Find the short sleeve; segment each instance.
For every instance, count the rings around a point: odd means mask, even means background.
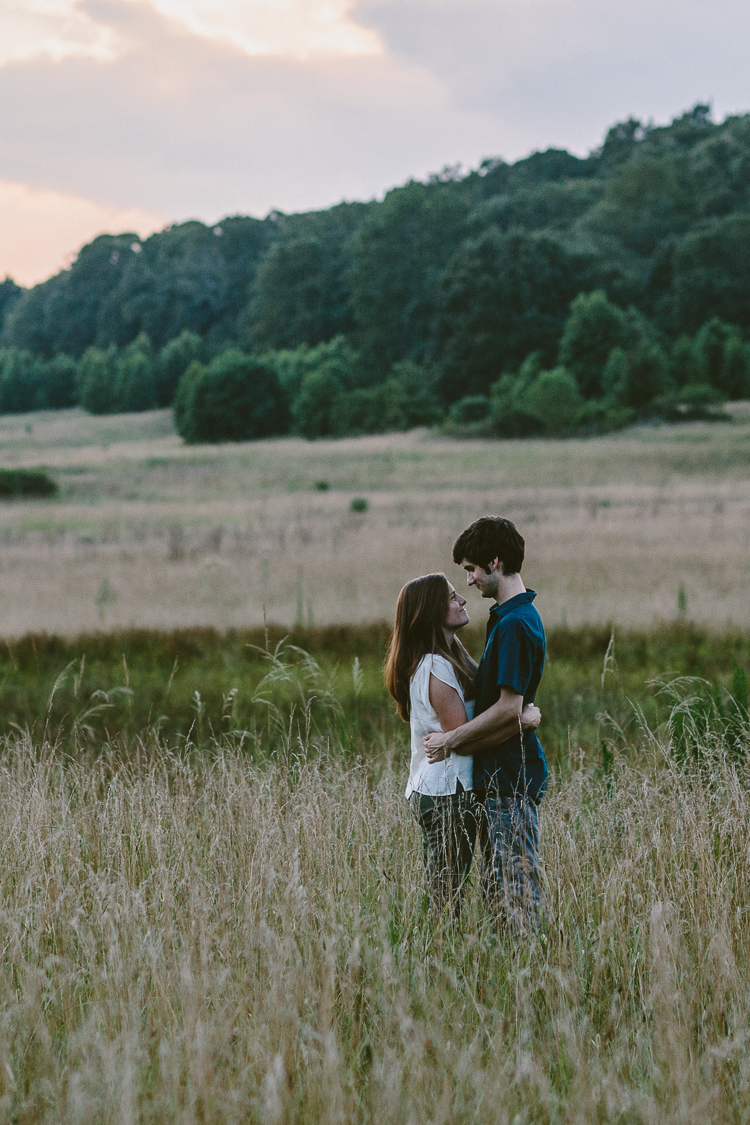
[[[536,645],[525,628],[519,622],[513,622],[504,633],[499,648],[497,674],[497,686],[513,689],[518,695],[525,696],[529,688],[533,670]]]
[[[429,655],[423,657],[415,672],[411,682],[410,689],[412,705],[417,702],[422,709],[429,710],[430,706],[429,695],[429,680],[431,661]]]
[[[459,682],[453,665],[444,657],[434,653],[432,657],[431,673],[442,682],[455,689],[463,701],[464,694]]]

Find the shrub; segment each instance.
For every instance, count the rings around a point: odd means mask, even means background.
[[[669,372],[672,383],[678,387],[702,382],[701,362],[693,339],[683,334],[676,340],[672,346],[669,359]]]
[[[60,353],[46,363],[43,370],[43,405],[48,408],[57,409],[72,407],[78,402],[78,376],[79,370],[77,362],[71,357]]]
[[[525,393],[532,384],[540,369],[540,357],[538,353],[532,353],[524,362],[516,375],[508,374],[502,375],[491,389],[491,400],[490,423],[492,430],[501,436],[516,437],[526,436],[538,432],[541,424],[528,410],[525,403]]]
[[[192,430],[193,408],[193,398],[194,390],[206,370],[205,365],[195,360],[183,374],[178,385],[173,402],[173,413],[175,425],[178,432],[186,441],[198,440],[194,435]]]
[[[485,395],[470,395],[462,398],[452,405],[448,414],[448,421],[450,425],[460,427],[483,422],[491,415],[491,399]]]
[[[0,413],[21,413],[43,408],[62,408],[74,405],[78,396],[77,388],[78,366],[75,360],[66,355],[60,354],[45,362],[28,351],[12,347],[0,352]]]
[[[394,364],[389,379],[373,387],[359,387],[350,391],[340,390],[332,401],[330,419],[330,432],[338,436],[352,434],[403,431],[422,425],[430,425],[440,420],[442,412],[436,400],[435,377],[418,365],[410,361]]]
[[[385,383],[376,387],[356,388],[347,392],[341,388],[331,399],[329,417],[329,436],[339,436],[356,435],[381,432],[400,427],[387,425],[386,420],[387,405]]]
[[[528,414],[539,422],[545,433],[554,434],[568,432],[573,429],[578,421],[583,402],[575,377],[565,368],[561,366],[552,370],[540,372],[524,393],[523,405]]]
[[[282,387],[291,402],[299,391],[306,374],[321,367],[320,357],[321,349],[327,349],[332,345],[326,344],[311,347],[306,344],[300,344],[297,348],[271,350],[259,352],[258,357],[263,364],[272,367],[275,371]]]
[[[580,391],[586,398],[599,396],[602,392],[602,374],[611,351],[616,347],[626,348],[632,343],[633,325],[626,312],[611,302],[602,290],[589,293],[581,293],[571,303],[569,317],[565,325],[559,351],[559,363],[575,376]]]
[[[43,382],[44,374],[42,362],[28,351],[13,347],[0,351],[0,412],[5,414],[22,413],[34,410],[43,405]]]
[[[152,346],[146,333],[141,333],[138,338],[125,348],[120,355],[117,367],[117,395],[119,411],[127,412],[138,412],[155,408],[157,399],[156,370]]]
[[[293,349],[284,349],[260,354],[258,358],[265,365],[272,367],[276,372],[282,387],[290,400],[298,393],[306,374],[324,369],[339,379],[344,387],[351,389],[356,385],[359,375],[359,355],[344,336],[339,335],[327,342],[312,347],[304,343]]]
[[[635,420],[635,412],[632,408],[621,404],[612,398],[589,399],[582,404],[578,419],[578,427],[583,434],[593,432],[601,434],[612,432],[623,428]]]
[[[364,388],[357,385],[360,379],[359,356],[342,335],[315,347],[300,347],[293,351],[270,353],[267,358],[276,369],[283,387],[291,399],[292,424],[295,432],[309,439],[352,433],[364,433],[385,428],[382,423],[383,404],[376,393],[380,388]]]
[[[697,382],[710,384],[731,399],[738,399],[750,394],[750,352],[743,342],[741,332],[736,326],[723,323],[719,318],[714,318],[701,327],[695,337],[694,345],[697,367]]]
[[[335,402],[345,391],[340,379],[330,370],[324,368],[319,370],[311,371],[304,376],[299,391],[293,401],[291,410],[293,431],[308,439],[330,436],[335,432],[333,412]]]
[[[659,346],[642,341],[629,353],[620,348],[613,349],[604,371],[602,381],[607,397],[612,398],[622,406],[629,407],[639,414],[644,413],[655,400],[669,391],[669,372],[666,357]]]
[[[750,348],[742,340],[740,333],[737,330],[727,342],[725,346],[722,365],[720,374],[714,385],[719,392],[732,400],[744,399],[750,396]]]
[[[186,440],[219,442],[253,440],[286,432],[289,412],[276,373],[239,350],[232,348],[221,354],[206,367],[199,370],[192,364],[183,377],[187,384],[184,397],[174,418],[182,420],[179,431]]]
[[[201,338],[195,333],[186,330],[166,344],[159,353],[155,375],[155,390],[156,406],[165,407],[172,405],[180,380],[192,363],[199,359],[202,348]]]
[[[384,385],[384,417],[387,429],[406,430],[419,426],[429,426],[437,424],[441,420],[443,412],[439,404],[437,387],[439,378],[438,373],[414,362],[406,360],[393,365],[388,379]]]
[[[119,407],[116,383],[117,352],[113,345],[106,352],[94,347],[87,349],[82,358],[79,370],[79,402],[88,412],[99,415],[118,412]]]
[[[350,507],[353,512],[359,513],[363,513],[367,511],[369,507],[369,503],[366,498],[358,497],[352,499]]]
[[[47,497],[56,495],[58,491],[58,484],[42,469],[0,469],[0,497],[14,499],[18,498]]]
[[[662,416],[670,420],[724,419],[729,417],[721,410],[726,398],[718,389],[705,383],[694,383],[683,387],[677,388],[656,400],[654,405]]]

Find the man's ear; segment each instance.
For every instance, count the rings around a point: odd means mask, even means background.
[[[501,566],[500,562],[499,557],[495,557],[489,564],[489,571],[490,573],[501,570]]]

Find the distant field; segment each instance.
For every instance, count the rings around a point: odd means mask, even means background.
[[[166,628],[195,625],[248,628],[267,620],[284,626],[390,619],[399,587],[412,576],[436,568],[460,578],[449,557],[452,538],[471,518],[498,511],[515,519],[527,540],[526,582],[539,591],[539,607],[549,625],[614,622],[631,628],[683,616],[714,627],[750,626],[750,407],[738,404],[731,423],[650,427],[590,440],[500,442],[451,440],[423,432],[314,443],[288,439],[233,446],[184,446],[172,429],[170,412],[95,418],[76,410],[0,418],[0,466],[46,466],[61,486],[57,500],[0,503],[0,634],[10,638],[31,631],[65,634],[127,626]],[[351,500],[367,498],[367,512],[351,512]],[[484,607],[472,599],[475,620],[484,617]]]

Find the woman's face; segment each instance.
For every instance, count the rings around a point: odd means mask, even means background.
[[[445,620],[445,627],[454,630],[462,627],[468,623],[470,619],[465,607],[467,603],[465,598],[460,595],[455,589],[452,584],[448,583],[449,591],[448,608]]]

